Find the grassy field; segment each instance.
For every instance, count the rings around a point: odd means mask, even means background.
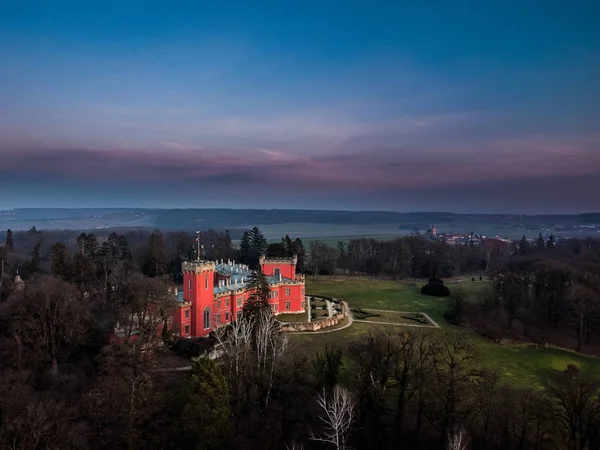
[[[425,280],[415,282],[400,282],[376,280],[367,278],[330,277],[320,277],[315,280],[307,277],[307,293],[325,295],[340,298],[348,302],[350,308],[392,310],[406,312],[424,312],[430,315],[442,328],[459,330],[470,335],[481,356],[481,365],[499,372],[510,382],[515,385],[540,387],[543,379],[552,371],[563,370],[570,364],[578,366],[581,370],[600,373],[600,359],[581,355],[571,351],[520,344],[498,344],[474,334],[467,329],[452,327],[442,318],[449,300],[424,296],[419,291]],[[313,350],[328,342],[343,344],[356,337],[374,330],[390,328],[386,325],[372,324],[360,322],[337,332],[322,334],[306,334],[291,336],[299,347]],[[450,288],[461,285],[472,298],[490,287],[487,282],[478,280],[474,282],[469,278],[462,281],[454,280],[447,283]]]
[[[430,315],[436,321],[441,320],[448,304],[448,300],[444,299],[425,296],[419,292],[424,282],[405,282],[385,281],[362,277],[358,278],[344,277],[319,277],[315,280],[308,276],[306,290],[308,294],[320,294],[340,298],[348,302],[350,308],[391,310],[407,312],[424,312]]]

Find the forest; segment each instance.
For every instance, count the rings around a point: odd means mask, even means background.
[[[420,237],[405,237],[390,241],[358,239],[332,246],[313,240],[305,249],[301,240],[284,237],[279,243],[268,244],[257,227],[247,231],[236,248],[227,232],[207,231],[198,234],[139,231],[98,235],[69,231],[8,231],[0,253],[0,448],[15,449],[288,449],[560,449],[600,449],[600,378],[573,365],[563,370],[548,371],[540,386],[513,386],[486,367],[468,334],[471,330],[494,340],[509,336],[535,341],[544,332],[573,338],[581,349],[594,352],[599,321],[600,242],[596,240],[556,240],[552,237],[506,243],[492,240],[481,245],[454,246]],[[414,331],[407,329],[374,330],[344,343],[305,348],[278,330],[278,324],[261,297],[232,327],[219,329],[212,338],[224,351],[216,361],[202,356],[191,363],[191,371],[169,371],[166,363],[174,338],[167,330],[158,337],[155,332],[175,298],[169,290],[181,282],[180,262],[191,258],[234,259],[255,266],[260,253],[276,256],[299,254],[298,269],[317,278],[337,274],[358,277],[425,279],[450,276],[483,277],[490,288],[475,300],[459,289],[451,293],[446,325],[440,330]],[[107,341],[107,336],[114,326],[130,327],[135,317],[137,340]]]

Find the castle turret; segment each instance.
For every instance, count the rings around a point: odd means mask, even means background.
[[[184,300],[191,303],[191,336],[195,337],[208,335],[212,328],[214,312],[214,293],[215,263],[211,261],[193,261],[182,263],[182,269],[184,276]]]

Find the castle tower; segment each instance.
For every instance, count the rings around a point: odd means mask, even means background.
[[[293,255],[292,257],[268,257],[261,255],[259,259],[261,270],[265,275],[269,276],[284,277],[292,280],[296,280],[296,275],[297,255]]]
[[[214,314],[214,294],[215,262],[211,261],[199,261],[183,262],[182,269],[184,276],[184,300],[191,303],[191,337],[207,336],[210,332],[213,326]]]

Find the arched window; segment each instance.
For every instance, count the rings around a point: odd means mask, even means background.
[[[210,327],[210,309],[207,307],[204,311],[204,317],[203,315],[204,323],[204,329],[209,329]]]

